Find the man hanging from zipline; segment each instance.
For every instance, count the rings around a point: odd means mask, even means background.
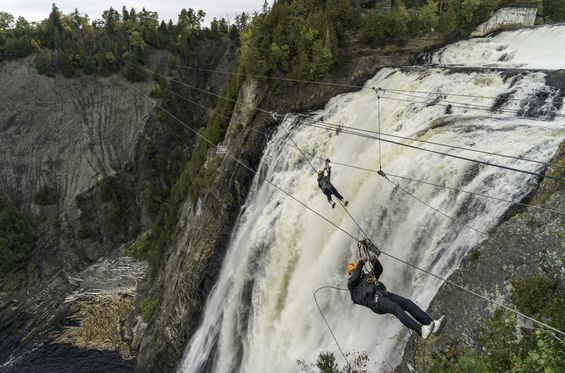
[[[337,190],[333,185],[330,180],[331,176],[331,167],[329,166],[330,160],[326,158],[324,169],[317,172],[317,181],[319,187],[326,196],[328,201],[332,207],[335,208],[336,203],[332,201],[332,194],[338,199],[343,202],[344,198]],[[348,201],[344,201],[344,206],[348,206]]]
[[[363,272],[363,267],[368,260],[367,258],[363,258],[357,263],[353,262],[346,264],[346,270],[350,277],[348,281],[348,287],[353,303],[367,307],[377,314],[392,314],[402,322],[407,327],[413,330],[424,339],[428,338],[432,334],[437,334],[443,326],[445,315],[434,321],[427,313],[410,300],[388,291],[383,283],[378,280],[383,271],[383,267],[376,256],[370,259],[370,263],[372,270],[368,273]],[[378,256],[380,252],[376,246],[369,240],[365,239],[359,243],[360,249],[364,249],[366,253],[372,252]]]

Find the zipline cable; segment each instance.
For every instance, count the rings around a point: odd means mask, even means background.
[[[445,185],[441,185],[429,182],[423,180],[415,179],[399,175],[392,174],[387,172],[386,175],[389,177],[396,178],[408,181],[426,185],[432,186],[439,189],[445,189],[468,194],[483,198],[491,199],[507,203],[511,205],[519,205],[523,207],[530,208],[534,208],[540,210],[558,214],[565,215],[565,212],[549,208],[546,208],[541,206],[531,205],[519,202],[515,202],[501,198],[489,195],[481,194],[454,187],[450,187]],[[333,160],[332,159],[332,163],[337,165],[351,168],[375,173],[378,173],[379,170],[371,169],[348,164]],[[323,157],[317,157],[321,159]]]
[[[231,75],[249,77],[267,80],[274,80],[305,84],[314,84],[324,86],[328,86],[361,89],[374,89],[376,88],[366,86],[342,83],[337,83],[307,80],[278,77],[255,74],[243,73],[228,71],[217,70],[205,68],[187,66],[175,64],[157,63],[160,65],[192,70],[210,72],[226,75]],[[416,90],[405,90],[394,88],[381,87],[382,90],[393,92],[401,92],[422,94],[438,96],[450,96],[493,100],[497,100],[501,97],[478,95],[426,91]],[[503,100],[510,101],[516,101],[520,102],[524,100],[516,98],[506,97]],[[454,68],[459,69],[460,67],[453,67],[445,65],[444,64],[443,69],[450,69]],[[514,68],[511,70],[517,70],[532,71],[532,69],[524,69]],[[563,114],[555,114],[556,117],[565,117]],[[511,111],[514,109],[502,109],[518,113],[518,110]],[[500,70],[500,68],[496,68],[495,70]],[[146,59],[142,59],[140,60],[147,61]],[[425,97],[421,97],[420,98],[425,99]]]
[[[457,188],[431,183],[423,180],[419,180],[393,174],[387,172],[387,176],[427,185],[433,186],[438,188],[460,192],[484,198],[491,199],[507,203],[511,205],[517,205],[529,208],[533,208],[562,215],[565,215],[565,212],[553,209],[523,203],[519,202],[515,202],[497,197],[472,192]],[[163,89],[178,97],[202,108],[210,112],[218,115],[229,121],[231,118],[199,103],[181,95],[165,87],[160,87]],[[332,161],[332,163],[342,166],[376,173],[379,171],[375,170],[348,164],[336,161]],[[269,135],[262,131],[257,130],[251,127],[246,127],[251,130],[264,136],[267,141]],[[283,141],[283,144],[291,147],[297,149],[297,146]],[[324,161],[326,158],[315,156],[314,157]],[[445,215],[442,211],[438,211],[440,214]]]
[[[539,178],[545,178],[554,180],[565,183],[565,179],[549,175],[534,172],[494,163],[447,153],[425,148],[422,148],[417,146],[386,139],[381,139],[381,141],[427,152],[471,162],[503,169],[535,176]],[[348,134],[369,139],[378,140],[378,137],[365,134],[345,129],[341,125],[340,133]],[[304,123],[304,125],[316,128],[333,131],[339,128],[338,126],[334,127],[323,126],[324,122],[318,122],[314,124],[310,124]]]
[[[386,139],[381,139],[383,141],[397,145],[434,153],[478,163],[490,166],[499,167],[516,172],[520,172],[536,176],[541,178],[545,177],[565,182],[565,179],[558,178],[535,173],[519,169],[487,162],[436,151]],[[170,78],[145,68],[139,65],[128,62],[127,63],[146,71],[176,83],[198,91],[207,94],[238,104],[242,105],[267,114],[272,116],[276,113],[256,107],[252,105],[222,96],[217,94]],[[322,121],[316,121],[317,124],[321,124],[333,126],[335,130],[340,130],[343,128],[349,128],[348,126],[338,125]],[[377,139],[377,137],[365,136],[361,134],[344,131],[345,133],[368,138]],[[351,127],[354,129],[365,132],[372,133],[376,133],[373,131]],[[424,142],[426,141],[406,138],[415,141]],[[451,147],[455,147],[450,145],[445,144],[442,146]],[[391,135],[385,134],[394,137],[401,137],[396,135]],[[498,154],[490,152],[490,155],[498,155]],[[537,163],[548,164],[544,162],[537,161]],[[306,115],[299,114],[299,116],[307,117]],[[408,101],[410,100],[396,99],[402,101]],[[382,98],[387,98],[389,97],[382,96]],[[316,126],[309,124],[304,124],[307,125]]]
[[[521,312],[464,287],[433,273],[386,252],[385,250],[380,250],[381,253],[408,266],[420,271],[443,282],[482,299],[488,302],[503,308],[520,316],[554,331],[561,335],[565,336],[564,332],[545,323],[522,313]],[[265,178],[268,183],[288,196],[329,223],[342,232],[358,242],[361,241],[344,229],[289,193],[271,181]],[[217,146],[213,142],[188,125],[157,103],[154,104],[173,118],[179,123],[212,146]],[[233,156],[229,152],[225,154],[237,163],[255,174],[259,172],[248,166],[237,158]],[[138,92],[150,102],[153,102],[150,97],[144,94],[140,89],[133,85]]]
[[[535,163],[550,166],[561,168],[565,168],[565,166],[555,163],[541,161],[523,157],[515,156],[493,152],[472,148],[442,143],[433,141],[425,140],[407,136],[396,135],[382,132],[381,130],[376,131],[357,127],[343,125],[314,119],[310,116],[305,114],[294,114],[294,115],[314,121],[313,124],[324,124],[332,126],[341,131],[343,128],[377,135],[382,136],[412,141],[427,144],[456,149],[488,155]],[[386,98],[388,97],[380,96],[380,98]],[[388,98],[394,100],[394,99],[395,98]]]
[[[256,78],[258,79],[284,81],[286,82],[306,84],[313,84],[323,86],[341,87],[345,88],[364,89],[373,89],[370,87],[344,83],[338,83],[298,79],[270,76],[256,74],[242,73],[230,71],[217,70],[206,68],[164,63],[157,63],[160,65],[184,69],[216,73],[224,75],[231,75]],[[437,95],[452,96],[496,100],[498,97],[477,95],[451,93],[414,90],[405,90],[389,88],[384,87],[383,89],[400,92],[408,92],[432,95]],[[508,98],[508,100],[523,101],[520,99],[512,98]],[[531,71],[531,69],[511,69],[514,70],[520,70]],[[452,67],[447,66],[443,69],[451,69]],[[141,60],[148,61],[145,58]]]

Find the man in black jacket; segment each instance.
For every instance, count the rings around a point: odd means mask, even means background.
[[[392,314],[396,317],[407,327],[413,330],[425,339],[431,334],[437,334],[440,330],[444,319],[443,315],[439,320],[435,321],[424,311],[413,302],[396,294],[387,291],[385,285],[378,280],[383,271],[383,267],[378,259],[375,257],[371,259],[373,271],[368,274],[363,271],[363,267],[367,261],[366,257],[357,263],[352,262],[347,264],[346,269],[350,277],[348,281],[348,288],[350,292],[351,298],[354,303],[367,307],[377,314]]]
[[[336,203],[332,201],[332,195],[336,196],[342,202],[344,198],[337,190],[330,181],[331,177],[331,168],[329,165],[330,160],[326,158],[326,161],[324,169],[317,172],[318,177],[317,178],[318,186],[326,196],[328,201],[333,208],[335,208]],[[344,204],[346,206],[348,205],[348,201],[345,201]]]

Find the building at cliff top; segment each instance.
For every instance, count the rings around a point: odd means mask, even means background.
[[[471,35],[473,37],[481,37],[486,35],[495,31],[512,29],[524,27],[532,27],[535,23],[537,12],[537,0],[500,0],[500,7],[492,16],[488,21],[480,25]]]

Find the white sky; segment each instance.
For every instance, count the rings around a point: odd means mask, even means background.
[[[263,0],[168,0],[160,1],[138,0],[0,0],[0,11],[11,13],[14,17],[23,16],[29,21],[39,21],[47,18],[53,1],[63,13],[69,14],[77,7],[81,14],[88,14],[91,19],[100,18],[103,11],[112,7],[121,12],[123,4],[130,10],[132,6],[138,11],[144,7],[149,10],[158,12],[160,20],[172,19],[175,23],[182,8],[203,9],[207,14],[206,20],[208,24],[214,17],[229,17],[232,21],[234,16],[242,11],[249,12],[260,10],[263,4]]]

